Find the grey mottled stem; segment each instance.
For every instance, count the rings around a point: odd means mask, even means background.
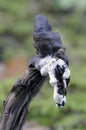
[[[22,130],[22,127],[24,124],[28,110],[28,105],[29,107],[30,102],[32,99],[39,91],[46,78],[42,76],[41,75],[39,71],[34,68],[29,68],[29,70],[25,71],[24,75],[19,79],[13,87],[9,94],[7,98],[4,102],[3,109],[3,111],[0,123],[0,130]]]

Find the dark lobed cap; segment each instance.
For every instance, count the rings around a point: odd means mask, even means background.
[[[60,36],[58,32],[52,32],[52,28],[49,22],[48,21],[46,16],[42,15],[37,15],[39,16],[36,16],[35,22],[34,33],[33,37],[35,42],[34,43],[34,47],[35,47],[37,51],[37,55],[38,54],[42,57],[46,57],[44,56],[49,55],[55,52],[56,51],[58,51],[58,49],[63,48],[62,41]]]

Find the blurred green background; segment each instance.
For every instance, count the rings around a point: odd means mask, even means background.
[[[27,120],[32,121],[34,121],[42,125],[50,127],[53,130],[86,130],[86,42],[86,1],[84,0],[0,0],[0,114],[2,111],[2,104],[13,85],[27,67],[28,61],[29,58],[35,54],[35,50],[33,46],[33,32],[35,16],[39,14],[43,14],[47,16],[49,20],[53,27],[53,31],[58,31],[62,37],[63,45],[67,48],[66,52],[69,58],[70,63],[71,77],[71,81],[70,86],[68,89],[67,101],[66,106],[62,109],[60,110],[56,108],[53,98],[53,89],[48,83],[48,79],[45,84],[42,88],[40,93],[34,99],[30,106],[30,112],[27,117]]]

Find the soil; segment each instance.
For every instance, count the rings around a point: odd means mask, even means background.
[[[18,56],[16,56],[8,62],[4,63],[0,63],[0,79],[12,78],[13,77],[21,75],[25,70],[27,67],[28,62],[26,58],[24,57]]]
[[[23,128],[23,130],[50,130],[50,128],[42,126],[39,125],[39,124],[32,122],[27,122],[29,121],[25,122],[25,124]]]

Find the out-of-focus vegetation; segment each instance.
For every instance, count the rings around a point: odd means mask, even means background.
[[[42,14],[46,15],[53,26],[54,30],[54,31],[58,31],[62,36],[63,43],[67,48],[67,54],[69,58],[70,63],[71,77],[71,82],[70,87],[68,90],[67,103],[65,107],[61,110],[58,110],[55,106],[55,104],[53,100],[53,88],[48,85],[46,82],[41,91],[31,104],[30,109],[30,115],[28,115],[27,119],[39,122],[43,125],[47,125],[53,129],[60,130],[76,130],[74,129],[81,130],[85,130],[86,128],[86,104],[86,96],[85,94],[86,88],[86,42],[86,1],[84,0],[42,0],[44,1],[38,0],[14,0],[16,1],[10,0],[0,0],[0,61],[5,63],[12,59],[15,54],[18,55],[22,55],[26,56],[26,58],[31,56],[35,54],[35,50],[33,47],[33,34],[34,20],[36,15],[38,14]],[[15,81],[16,81],[17,77],[15,78],[8,79],[1,81],[0,82],[0,113],[2,108],[2,104]]]

